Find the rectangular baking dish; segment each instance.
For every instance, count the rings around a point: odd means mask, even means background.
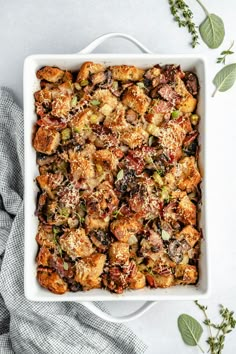
[[[24,65],[24,132],[25,154],[25,265],[24,274],[25,294],[28,299],[35,301],[119,301],[127,300],[134,301],[143,300],[141,301],[171,300],[190,300],[209,296],[209,241],[207,231],[207,202],[206,198],[207,184],[206,143],[205,145],[207,120],[206,105],[207,90],[206,81],[206,63],[204,58],[199,55],[166,55],[152,54],[136,40],[129,36],[121,34],[108,34],[94,41],[84,50],[77,54],[67,55],[33,55],[26,58]],[[189,70],[195,72],[199,78],[200,88],[199,99],[197,111],[201,118],[200,123],[200,155],[199,166],[204,180],[201,184],[202,194],[202,202],[199,223],[203,233],[203,239],[201,243],[201,254],[199,264],[199,280],[197,285],[181,286],[177,286],[165,289],[153,289],[147,288],[139,290],[133,290],[125,291],[122,295],[113,294],[102,289],[94,289],[87,292],[68,293],[61,295],[54,294],[43,288],[38,283],[36,277],[36,264],[35,259],[38,247],[35,238],[37,230],[38,221],[35,215],[36,202],[36,198],[38,190],[34,180],[38,173],[38,168],[36,164],[36,153],[32,146],[32,135],[34,126],[37,118],[35,113],[33,93],[39,89],[39,82],[35,74],[38,69],[44,66],[55,66],[73,71],[78,69],[84,61],[92,61],[101,63],[107,66],[124,64],[129,65],[135,65],[142,68],[147,68],[157,64],[163,65],[168,64],[180,64],[183,70]],[[124,37],[132,41],[146,53],[144,54],[87,54],[103,41],[108,38],[117,36]]]

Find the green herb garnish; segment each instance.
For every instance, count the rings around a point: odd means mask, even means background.
[[[225,34],[224,24],[222,19],[218,16],[209,12],[200,0],[196,0],[202,8],[204,11],[206,15],[206,19],[203,21],[199,27],[199,31],[203,41],[204,41],[209,48],[214,49],[219,47],[223,41]]]
[[[63,264],[64,271],[65,269],[67,272],[68,268],[68,264],[69,263],[65,262]]]
[[[207,306],[204,306],[198,303],[198,301],[195,301],[195,303],[198,307],[203,313],[205,318],[203,322],[208,328],[209,330],[209,335],[210,335],[207,341],[209,348],[208,352],[212,354],[221,354],[224,347],[224,345],[226,334],[230,333],[235,327],[236,325],[236,320],[234,317],[234,312],[220,305],[220,311],[219,311],[221,318],[221,322],[218,324],[212,323],[207,314]]]
[[[234,84],[236,80],[236,63],[232,63],[234,64],[230,64],[222,68],[216,75],[213,80],[213,82],[216,87],[216,88],[212,96],[213,98],[217,91],[224,92],[230,89]]]
[[[221,56],[217,58],[217,63],[221,63],[225,65],[226,63],[226,57],[229,55],[231,55],[235,53],[232,51],[231,50],[234,44],[234,40],[228,50],[225,50],[220,53]]]
[[[200,350],[204,353],[203,349],[201,347],[198,343],[203,331],[203,329],[199,322],[192,317],[186,314],[183,314],[179,316],[178,321],[178,327],[181,334],[183,340],[187,345],[192,346],[198,346]]]
[[[179,27],[185,27],[191,35],[192,39],[191,44],[194,49],[198,43],[199,45],[198,41],[199,37],[196,24],[193,21],[193,14],[191,10],[184,0],[169,0],[170,9],[172,16],[173,14],[174,21],[176,21],[177,22]]]
[[[100,101],[98,100],[91,100],[90,103],[94,106],[100,105]]]
[[[124,170],[122,169],[118,172],[116,182],[118,182],[118,181],[123,179],[124,175]]]

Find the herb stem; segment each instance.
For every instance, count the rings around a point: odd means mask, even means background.
[[[197,347],[198,346],[202,353],[205,353],[201,346],[197,343]]]
[[[212,337],[213,339],[213,336],[210,324],[210,319],[209,319],[206,311],[206,307],[203,306],[199,304],[197,300],[196,299],[195,303],[202,311],[205,317],[206,323],[208,327],[211,339]]]
[[[218,90],[218,87],[217,86],[212,95],[213,98]]]
[[[203,4],[200,0],[196,0],[201,7],[204,11],[207,17],[208,15],[209,17],[209,13],[205,6]]]

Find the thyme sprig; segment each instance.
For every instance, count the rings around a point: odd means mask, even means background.
[[[196,24],[193,21],[193,14],[191,10],[184,0],[168,0],[169,2],[171,14],[173,15],[174,20],[178,23],[179,27],[186,27],[192,38],[191,44],[194,49],[198,43],[199,44],[198,39],[199,41],[199,37]]]
[[[207,307],[200,304],[199,304],[197,300],[196,299],[195,303],[202,311],[204,315],[205,319],[203,322],[206,326],[208,326],[210,337],[206,340],[209,345],[209,352],[212,354],[221,354],[224,347],[225,340],[226,334],[230,333],[232,330],[236,325],[236,320],[234,317],[234,312],[230,310],[222,305],[220,305],[220,310],[219,312],[221,316],[222,320],[220,324],[216,324],[210,321],[210,320],[207,314]],[[214,336],[212,329],[217,330],[216,334]]]

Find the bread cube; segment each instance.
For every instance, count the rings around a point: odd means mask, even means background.
[[[101,287],[101,280],[100,275],[102,274],[106,259],[106,255],[98,253],[97,253],[87,257],[86,257],[76,262],[76,271],[75,280],[81,284],[84,288],[84,289],[88,290],[93,288],[97,288]]]
[[[114,80],[123,81],[121,82],[134,81],[138,81],[142,80],[144,72],[144,70],[136,67],[134,66],[121,65],[119,66],[111,66],[110,69],[112,73],[112,77]]]
[[[55,153],[60,142],[60,133],[57,131],[52,129],[48,129],[41,127],[37,130],[34,140],[33,145],[36,151],[49,155]]]
[[[63,294],[68,290],[68,286],[67,284],[56,272],[49,268],[38,267],[37,274],[37,278],[41,286],[46,288],[52,292],[58,294]]]
[[[104,67],[102,64],[90,62],[86,62],[84,63],[83,63],[78,73],[76,81],[79,82],[84,81],[82,80],[87,80],[91,74],[95,74],[99,72],[104,71]]]
[[[184,227],[181,232],[176,235],[176,239],[180,240],[186,240],[189,245],[193,248],[200,238],[201,237],[200,234],[193,226],[189,225],[185,227]]]
[[[133,218],[124,217],[114,221],[110,224],[110,229],[111,231],[119,241],[124,242],[128,242],[129,238],[134,235],[141,231],[142,227],[142,225],[139,221],[134,218]]]
[[[141,88],[135,85],[131,85],[133,86],[128,87],[125,92],[123,96],[123,101],[122,99],[123,104],[127,106],[136,112],[140,114],[144,114],[147,110],[151,101],[151,99],[145,94]]]
[[[175,281],[176,284],[195,284],[197,281],[198,277],[198,273],[196,267],[197,266],[194,266],[186,264],[177,264],[175,270],[175,278],[177,278]]]
[[[135,276],[131,278],[129,285],[129,288],[132,289],[136,290],[139,289],[144,288],[146,284],[146,278],[144,274],[139,271],[138,271],[136,275]]]
[[[37,71],[36,75],[38,79],[43,79],[49,82],[55,83],[56,82],[60,80],[64,75],[64,71],[60,69],[55,67],[45,66],[45,67]]]
[[[94,250],[90,241],[83,228],[78,229],[67,232],[62,236],[61,236],[59,240],[62,250],[66,252],[73,260],[77,258],[78,257],[85,257],[91,255],[94,251]]]
[[[196,208],[195,204],[192,203],[188,196],[184,196],[186,197],[182,198],[178,205],[177,212],[179,216],[180,221],[184,223],[186,225],[196,225]]]
[[[109,260],[111,265],[118,265],[122,266],[130,264],[129,263],[129,244],[121,242],[114,242],[113,244],[112,242],[109,248]]]

